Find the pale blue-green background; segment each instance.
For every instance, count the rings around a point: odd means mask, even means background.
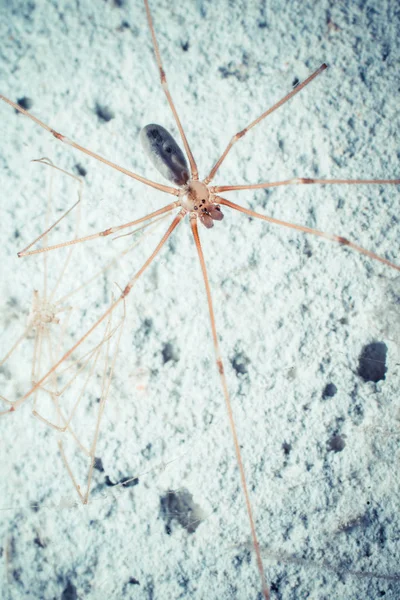
[[[399,320],[397,273],[329,243],[262,224],[226,211],[225,221],[210,231],[201,231],[210,272],[218,326],[268,581],[272,584],[272,598],[398,599],[400,592],[398,561]],[[105,471],[96,473],[91,505],[74,507],[75,493],[58,454],[55,436],[24,409],[0,422],[0,597],[9,598],[255,599],[260,586],[219,381],[214,364],[203,285],[186,222],[129,299],[126,326],[98,449]],[[174,99],[203,176],[231,137],[325,61],[331,67],[308,88],[237,144],[215,181],[222,184],[284,179],[294,176],[399,178],[399,8],[397,2],[167,2],[150,2],[160,46]],[[32,98],[32,112],[72,139],[150,178],[158,178],[141,151],[138,136],[141,127],[151,121],[176,130],[160,88],[141,2],[42,2],[2,2],[0,17],[0,91],[10,98]],[[43,229],[48,173],[28,161],[47,155],[60,167],[73,171],[78,163],[86,170],[82,231],[91,233],[138,217],[165,204],[165,197],[67,148],[6,105],[0,105],[1,268],[1,354],[10,347],[16,327],[26,324],[33,287],[41,286],[40,260],[18,260],[15,254]],[[257,193],[241,192],[228,197],[270,215],[342,235],[399,263],[399,188],[333,188],[304,186]],[[115,282],[123,286],[149,251],[142,247],[91,289],[78,310],[82,333],[110,301]],[[174,521],[169,537],[159,513],[160,498],[168,489],[187,489],[205,516],[195,533],[190,535]],[[129,244],[126,238],[117,242],[100,241],[79,249],[64,281],[67,287],[84,280],[112,254]],[[388,346],[386,381],[376,384],[363,382],[356,373],[363,345],[380,340]],[[140,485],[120,492],[103,485],[106,474],[113,481],[139,475]],[[18,392],[29,375],[28,350],[12,378]],[[232,366],[234,356],[248,357],[247,374],[238,376]],[[328,451],[328,441],[340,434],[347,444],[341,453]],[[163,364],[162,351],[170,342],[180,359]],[[335,397],[323,402],[322,391],[330,381],[339,389]],[[107,124],[96,114],[96,104],[114,113]],[[76,193],[65,189],[57,202],[63,208]],[[52,257],[52,273],[57,273],[58,258]],[[289,457],[281,445],[290,443]]]

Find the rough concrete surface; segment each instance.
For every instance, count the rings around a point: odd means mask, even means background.
[[[220,341],[267,580],[274,600],[400,598],[399,542],[399,273],[381,263],[320,238],[262,222],[226,208],[224,221],[200,232],[209,271]],[[205,292],[188,221],[183,222],[127,299],[125,320],[113,378],[104,410],[89,503],[82,506],[58,451],[57,432],[32,416],[34,397],[0,420],[0,597],[9,600],[24,598],[257,599],[261,588],[220,382],[214,359]],[[186,0],[179,3],[151,0],[151,9],[170,89],[203,178],[233,136],[326,61],[329,69],[237,143],[214,180],[219,185],[285,180],[294,177],[392,179],[399,176],[400,9],[396,1],[295,2]],[[2,1],[0,14],[0,93],[27,106],[34,115],[74,141],[145,177],[163,182],[141,149],[138,133],[145,124],[158,122],[180,138],[159,82],[144,7],[140,0]],[[0,357],[6,354],[28,323],[34,289],[43,295],[44,263],[42,255],[18,259],[16,254],[45,229],[49,180],[54,174],[51,221],[56,219],[77,199],[77,185],[71,178],[30,160],[44,157],[83,180],[81,234],[90,234],[140,217],[168,203],[172,197],[136,182],[64,144],[6,104],[0,103],[1,258]],[[303,186],[225,193],[229,199],[268,216],[341,235],[399,265],[399,186]],[[137,246],[66,301],[58,323],[46,324],[39,353],[41,374],[94,323],[154,249],[171,218],[140,238]],[[80,443],[89,443],[102,396],[104,356],[111,362],[123,314],[122,305],[72,356],[69,373],[76,374],[88,356],[88,365],[59,398],[66,411],[83,394],[71,425]],[[107,237],[76,246],[64,272],[65,249],[47,254],[47,294],[60,276],[59,298],[87,281],[135,240]],[[34,335],[29,334],[0,368],[0,394],[13,401],[30,389]],[[75,237],[76,209],[47,237],[51,245]],[[36,395],[37,410],[52,411],[48,390],[61,386],[67,375],[57,372]],[[81,486],[88,463],[75,463]],[[70,452],[72,435],[67,432],[60,437]]]

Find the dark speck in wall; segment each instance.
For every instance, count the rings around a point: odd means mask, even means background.
[[[336,435],[334,435],[329,439],[327,443],[327,447],[329,451],[337,452],[341,452],[345,447],[346,443],[345,444],[344,436]]]
[[[22,108],[26,110],[30,110],[31,109],[33,105],[33,101],[29,97],[25,97],[25,96],[18,99],[17,100],[17,104]],[[21,114],[17,111],[14,111],[18,114]]]
[[[78,596],[76,588],[70,581],[68,581],[66,586],[63,591],[61,595],[61,600],[78,600]]]
[[[107,107],[103,106],[98,103],[96,103],[95,110],[96,114],[101,122],[108,122],[114,118],[115,116],[113,112]]]
[[[335,396],[337,392],[337,387],[332,383],[328,383],[325,387],[322,394],[322,398],[325,400],[329,398],[331,398]]]
[[[374,342],[364,346],[359,361],[357,373],[365,382],[371,381],[372,382],[377,382],[385,379],[387,371],[386,361],[387,353],[387,346],[382,342]]]
[[[81,164],[77,163],[74,168],[78,175],[82,177],[84,177],[87,175],[87,171]]]

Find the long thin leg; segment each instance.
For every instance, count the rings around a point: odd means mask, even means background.
[[[2,100],[46,130],[59,140],[90,156],[95,159],[124,174],[149,186],[172,195],[179,195],[179,189],[172,187],[163,185],[147,179],[112,162],[84,147],[75,142],[62,134],[57,132],[49,126],[11,100],[0,94],[0,100]]]
[[[124,250],[118,254],[106,264],[103,268],[98,271],[83,284],[79,285],[77,288],[73,289],[54,303],[57,305],[62,304],[70,297],[75,294],[82,289],[86,287],[93,281],[101,274],[107,271],[113,264],[117,264],[120,258],[124,256],[133,250],[141,241],[141,239],[137,240]],[[138,228],[126,235],[132,234],[133,235],[142,230],[146,228],[153,228],[160,225],[160,221],[165,219],[169,216],[167,212],[167,214],[163,216],[156,219],[150,223],[144,225]],[[124,236],[117,236],[112,239],[117,239]]]
[[[30,332],[33,328],[33,322],[30,322],[8,351],[4,357],[0,361],[0,367],[6,362]],[[0,399],[5,403],[11,407],[5,411],[0,411],[0,416],[12,412],[14,403],[6,398],[0,394]],[[34,366],[36,349],[37,345],[37,334],[35,334],[35,338],[34,347],[32,368],[31,375],[32,380]],[[34,291],[33,298],[33,307],[35,306],[36,296]]]
[[[102,340],[85,355],[80,357],[70,365],[63,371],[56,373],[59,375],[71,368],[75,366],[79,363],[79,367],[77,371],[65,384],[62,389],[57,389],[56,384],[56,374],[54,371],[49,377],[53,382],[54,389],[41,386],[41,390],[47,393],[52,397],[53,401],[57,398],[61,398],[66,390],[87,367],[91,360],[92,364],[77,398],[70,412],[68,417],[63,414],[59,411],[59,415],[63,422],[63,425],[57,425],[39,413],[34,407],[32,411],[33,415],[47,425],[61,432],[68,430],[73,433],[70,428],[70,424],[85,392],[88,384],[93,374],[101,348],[106,342],[108,343],[111,338],[115,334],[119,327],[119,325],[110,331],[106,330]],[[54,365],[54,362],[49,363]]]
[[[29,324],[25,329],[22,334],[18,337],[16,341],[11,348],[7,353],[0,361],[0,367],[3,365],[16,349],[22,341],[28,334],[31,330],[33,326],[32,324]]]
[[[58,424],[62,423],[63,417],[62,412],[59,403],[57,393],[51,393],[50,396],[53,405],[55,409],[58,420]],[[49,360],[49,364],[52,365],[54,364],[54,353],[52,339],[48,330],[45,329],[47,341]],[[57,377],[56,373],[52,373],[50,384],[56,389],[57,385]],[[61,332],[60,337],[60,345],[62,342],[62,338],[63,334]]]
[[[41,385],[41,390],[50,395],[58,413],[60,422],[58,425],[52,422],[42,415],[34,408],[33,415],[46,424],[61,432],[68,430],[82,450],[89,456],[89,451],[82,446],[71,428],[71,421],[93,371],[92,369],[72,409],[68,418],[62,413],[58,403],[58,399],[77,377],[82,370],[86,368],[89,361],[93,361],[93,355],[105,342],[109,343],[109,340],[116,332],[119,326],[109,332],[108,336],[105,336],[99,345],[92,349],[85,355],[81,356],[65,369],[57,371],[57,377],[68,369],[75,368],[79,362],[78,371],[65,384],[62,389],[57,389],[56,385],[53,385],[53,389],[48,389],[48,385],[45,387]],[[86,286],[100,274],[106,271],[118,258],[115,258],[89,279],[86,283],[71,291],[65,296],[56,302],[57,305],[61,304],[70,296]],[[60,353],[63,338],[66,330],[68,317],[63,324],[63,329],[59,336],[59,345],[57,349],[56,356]],[[156,221],[167,218],[169,214],[166,214],[151,223],[148,223],[137,229],[135,231],[154,225]],[[139,243],[137,241],[117,256],[124,256]],[[72,306],[64,309],[58,309],[57,314],[63,310],[67,311],[71,314]],[[49,379],[55,384],[56,373],[54,372]],[[48,364],[53,365],[55,361],[53,357]],[[47,339],[48,344],[51,346],[51,340]],[[37,161],[46,164],[50,164],[43,161]],[[7,402],[11,407],[12,403]],[[49,353],[54,356],[52,352]],[[53,167],[61,171],[60,169]]]
[[[18,257],[28,256],[45,252],[60,248],[65,247],[95,239],[99,237],[105,237],[123,229],[134,226],[141,223],[168,212],[179,206],[177,201],[167,205],[162,208],[134,221],[126,223],[122,225],[109,228],[100,232],[79,238],[74,239],[54,245],[30,251],[26,251],[36,242],[33,242],[25,249],[18,253]],[[48,232],[46,232],[36,239],[39,239]],[[66,215],[64,215],[58,220],[60,220]]]
[[[89,496],[94,467],[95,461],[95,455],[100,429],[101,420],[103,415],[106,401],[108,397],[110,387],[123,329],[123,325],[126,314],[124,301],[124,311],[122,319],[122,323],[118,326],[120,330],[116,342],[110,367],[110,372],[107,373],[109,365],[108,362],[109,348],[111,336],[110,335],[112,314],[110,313],[106,329],[104,338],[101,345],[106,345],[102,381],[102,387],[94,434],[88,454],[90,458],[90,462],[87,476],[86,491],[83,493],[72,472],[71,468],[64,451],[63,445],[61,440],[59,440],[59,447],[62,458],[74,485],[83,504],[87,504]],[[78,440],[79,447],[84,450]]]
[[[162,63],[159,48],[154,29],[150,10],[148,0],[144,0],[147,17],[148,22],[153,44],[153,47],[159,71],[161,84],[164,91],[173,114],[183,142],[185,150],[189,160],[191,171],[192,179],[198,180],[198,171],[196,163],[190,148],[185,134],[178,115],[168,87],[166,76]]]
[[[268,182],[246,185],[248,184],[240,185],[215,186],[210,188],[210,192],[217,194],[229,191],[261,189],[284,186],[291,185],[316,184],[327,185],[325,184],[334,185],[354,185],[365,184],[369,185],[373,184],[382,185],[391,184],[396,185],[400,185],[400,179],[389,180],[387,179],[327,179],[301,178],[297,177],[287,180],[272,182]]]
[[[50,159],[46,158],[32,160],[31,162],[42,164],[52,168],[49,180],[48,193],[48,197],[45,221],[45,231],[38,239],[43,238],[46,244],[48,233],[74,208],[80,203],[82,194],[82,181],[77,177],[54,165]],[[41,371],[40,361],[44,343],[43,340],[50,345],[47,327],[43,325],[38,317],[41,305],[43,306],[50,302],[60,282],[69,262],[73,249],[71,248],[58,275],[57,281],[54,289],[50,292],[48,285],[48,273],[47,254],[44,255],[43,276],[42,290],[41,294],[35,289],[33,293],[33,297],[30,320],[22,335],[20,336],[0,362],[0,366],[7,361],[29,332],[33,329],[35,330],[33,353],[31,369],[31,380],[32,386],[36,381]],[[79,183],[78,200],[56,223],[49,227],[50,216],[52,211],[53,183],[53,169],[62,173],[70,177],[74,180]],[[79,221],[80,213],[78,213],[76,229],[76,233],[79,225]],[[37,400],[37,394],[36,392],[33,411],[35,408],[35,404]],[[50,359],[49,365],[52,365],[54,361]],[[60,312],[68,309],[60,309],[56,312]],[[13,402],[8,401],[9,405],[12,406]]]
[[[111,239],[114,241],[120,239],[124,237],[128,237],[136,234],[140,231],[150,227],[154,225],[158,222],[164,220],[168,215],[169,217],[169,213],[168,212],[164,214],[164,215],[152,220],[152,221],[134,229],[133,230],[123,234],[116,236]]]
[[[6,404],[10,406],[10,408],[4,411],[0,411],[0,416],[5,416],[3,415],[10,414],[13,410],[13,403],[6,398],[4,396],[0,395],[0,400],[4,402]]]
[[[34,350],[31,369],[31,384],[33,387],[40,376],[40,370],[42,354],[43,338],[43,330],[39,325],[36,329],[35,334]],[[33,402],[33,410],[35,410],[40,389],[39,387],[35,392]]]
[[[241,138],[251,129],[277,109],[291,99],[295,95],[299,93],[305,87],[314,79],[327,68],[327,65],[324,63],[312,74],[304,81],[298,85],[289,93],[247,126],[246,128],[234,135],[225,150],[212,169],[204,181],[207,185],[212,180],[234,144]]]
[[[88,481],[84,501],[87,504],[89,495],[92,478],[95,462],[95,455],[100,429],[100,425],[109,391],[113,375],[123,328],[121,327],[119,335],[117,339],[111,364],[109,373],[106,377],[106,367],[108,366],[105,361],[103,384],[102,389],[102,397],[97,420],[94,438],[90,449],[91,459],[88,476]],[[124,300],[124,308],[123,323],[126,315],[126,305]]]
[[[48,362],[51,366],[54,362],[52,345],[50,335],[48,329],[40,327],[36,335],[40,335],[40,340],[39,351],[37,361],[34,358],[33,364],[36,365],[35,372],[32,378],[32,384],[34,384],[42,371],[41,361],[45,343],[46,343],[49,357]],[[52,426],[54,425],[44,417],[43,417],[38,413],[37,406],[39,400],[38,396],[39,388],[35,393],[35,397],[32,409],[32,414],[44,422]],[[48,393],[56,410],[59,421],[61,418],[61,412],[58,403],[56,392],[48,392],[43,387],[39,389],[44,393]],[[56,375],[54,372],[51,377],[50,385],[56,388]]]
[[[52,205],[53,191],[53,178],[55,172],[51,171],[49,179],[48,192],[48,197],[46,214],[45,223],[45,229],[47,230],[49,226]],[[47,300],[48,286],[47,287],[48,280],[48,258],[46,254],[43,257],[43,283],[42,300],[45,304]],[[45,245],[47,245],[47,234],[43,237]]]
[[[380,262],[390,267],[400,271],[400,267],[388,260],[364,248],[353,243],[346,238],[307,227],[272,218],[245,208],[221,197],[217,196],[216,197],[219,203],[255,218],[257,218],[268,222],[314,235],[351,248],[362,254]]]
[[[81,216],[81,206],[83,182],[80,178],[58,167],[48,158],[42,158],[31,161],[33,162],[42,164],[51,168],[73,179],[78,185],[78,199],[74,206],[64,214],[58,222],[62,219],[74,208],[78,206],[75,222],[75,238],[78,238]],[[44,299],[51,302],[63,278],[72,257],[73,248],[70,248],[63,265],[60,271],[56,282],[52,290],[47,298],[47,281],[44,288],[46,293],[43,293]],[[48,214],[46,217],[46,232],[43,234],[44,244],[47,245],[47,235],[55,225],[48,227],[51,209],[52,197],[51,188],[50,190],[48,208]],[[45,271],[47,272],[47,254],[44,255],[45,263]],[[41,236],[28,247],[30,247],[43,236]]]
[[[31,254],[28,251],[32,246],[43,238],[45,238],[52,229],[57,226],[59,222],[63,219],[79,204],[80,200],[76,201],[66,212],[49,227],[36,238],[25,248],[20,252],[19,251],[18,256],[23,256]]]
[[[75,180],[80,184],[80,188],[78,192],[78,200],[68,209],[62,214],[60,218],[55,221],[51,226],[48,226],[48,219],[46,216],[46,227],[44,231],[36,238],[25,248],[21,251],[21,255],[26,252],[34,245],[39,241],[44,238],[45,239],[50,231],[56,227],[62,220],[80,204],[82,197],[82,181],[77,177],[58,167],[54,165],[50,159],[43,157],[45,158],[36,159],[31,162],[40,163],[49,166],[54,169],[62,173],[67,175]],[[48,207],[47,213],[49,213],[49,209]]]
[[[102,380],[102,390],[100,397],[103,401],[105,392],[108,397],[108,391],[111,384],[115,363],[117,357],[119,345],[126,314],[125,313],[125,302],[124,304],[124,313],[119,325],[115,326],[111,329],[111,318],[112,314],[110,314],[105,335],[100,343],[96,348],[95,361],[97,363],[100,350],[104,344],[107,344],[106,356],[108,356],[109,347],[111,339],[118,330],[120,330],[117,340],[110,372],[107,378],[107,391],[103,392],[105,388],[104,383],[104,377]],[[67,428],[77,445],[84,454],[89,457],[91,456],[91,450],[86,448],[81,442],[71,426],[71,422],[73,415],[71,415],[68,420],[64,428],[59,428],[59,430],[62,434]],[[103,372],[106,373],[108,364],[105,361]],[[96,364],[94,364],[89,377],[88,382],[94,369]],[[85,390],[83,390],[80,395],[81,397]],[[87,384],[86,382],[85,387],[86,389]]]
[[[193,235],[200,263],[206,291],[212,334],[217,366],[220,377],[224,395],[237,461],[249,519],[250,523],[253,544],[257,559],[257,565],[261,577],[263,594],[266,600],[270,599],[269,592],[265,577],[259,544],[256,533],[252,507],[248,490],[244,467],[231,404],[227,383],[220,351],[216,327],[210,287],[208,277],[205,261],[199,236],[197,224],[197,216],[192,216],[190,220]]]
[[[57,305],[62,304],[69,298],[81,290],[86,287],[100,275],[105,272],[113,265],[118,263],[118,260],[133,250],[141,241],[141,239],[137,240],[127,248],[115,256],[101,269],[91,277],[84,283],[69,292],[63,296],[54,303]],[[130,232],[130,234],[134,234],[141,230],[154,225],[160,225],[159,221],[165,219],[169,216],[167,213],[166,215],[157,219]],[[121,235],[116,237],[122,237]]]
[[[74,406],[73,413],[81,399],[82,394],[85,391],[88,381],[92,374],[97,363],[106,337],[108,336],[111,326],[112,313],[110,313],[106,327],[103,339],[97,348],[93,364],[88,375],[83,390]],[[76,481],[71,468],[64,452],[62,440],[60,439],[58,443],[61,455],[75,488],[82,502],[84,503],[84,496],[81,491],[80,487]],[[83,446],[74,432],[70,429],[71,432],[75,441],[86,456],[90,457],[90,451]],[[107,359],[105,357],[105,365],[103,370],[102,383],[102,391],[100,395],[100,401],[99,410],[104,398],[103,399],[104,385],[104,378],[106,370]],[[106,357],[108,350],[108,343],[107,348]],[[73,415],[72,412],[70,419]]]
[[[90,328],[51,368],[47,373],[42,376],[28,392],[14,403],[9,412],[11,412],[17,408],[27,400],[43,383],[63,362],[69,358],[72,354],[91,334],[116,308],[125,298],[130,292],[136,282],[153,261],[172,233],[179,224],[187,212],[183,208],[174,219],[153,252],[137,272],[129,281],[119,298],[110,305],[110,306],[103,314]]]

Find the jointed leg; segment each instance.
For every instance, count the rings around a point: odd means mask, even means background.
[[[78,184],[77,201],[71,209],[67,210],[57,222],[58,223],[72,210],[77,206],[79,208],[75,214],[75,238],[78,238],[81,218],[81,206],[83,183],[81,179],[65,170],[55,166],[51,160],[46,158],[42,158],[31,162],[43,164],[69,177]],[[43,297],[44,301],[51,302],[63,278],[69,264],[74,249],[71,247],[58,274],[57,280],[48,298],[47,295],[47,254],[44,254],[44,286]],[[53,180],[51,176],[50,181],[48,206],[46,218],[46,232],[40,236],[31,244],[25,250],[29,249],[36,242],[43,237],[44,245],[47,246],[48,242],[47,240],[48,234],[56,224],[49,227],[49,223],[52,205],[52,192]]]
[[[121,327],[114,351],[109,374],[107,374],[108,365],[105,361],[101,401],[99,409],[98,418],[96,424],[94,439],[93,440],[90,451],[91,457],[91,461],[89,469],[87,488],[85,496],[84,503],[87,503],[89,495],[91,483],[95,462],[95,455],[97,444],[100,428],[101,419],[104,413],[105,403],[108,396],[113,375],[121,337],[123,328]],[[126,306],[124,300],[124,310],[123,321],[125,318],[125,310]]]
[[[223,205],[232,208],[250,216],[256,218],[275,224],[307,233],[347,246],[368,257],[383,263],[390,267],[400,271],[400,267],[388,260],[351,242],[346,238],[307,227],[272,218],[245,208],[221,197],[217,196],[218,202]]]
[[[38,369],[38,359],[41,355],[42,341],[42,330],[40,326],[36,327],[34,343],[33,356],[31,368],[31,384],[34,385],[38,378],[37,376],[40,371]]]
[[[124,229],[131,227],[149,220],[153,218],[166,213],[172,210],[178,206],[178,202],[174,202],[156,211],[134,221],[126,223],[122,225],[109,228],[100,232],[79,238],[77,238],[64,242],[50,246],[37,249],[31,251],[27,251],[33,244],[47,233],[46,232],[40,236],[25,249],[18,253],[18,257],[28,256],[45,252],[60,248],[65,247],[95,239],[99,237],[105,237]],[[71,209],[68,210],[49,230],[55,226]]]
[[[41,239],[46,237],[49,232],[63,219],[79,204],[80,200],[78,200],[58,219],[48,228],[43,232],[24,249],[18,253],[18,256],[24,256],[32,254],[37,253],[37,251],[29,252],[28,250],[36,243]],[[70,242],[73,243],[75,242]]]
[[[31,330],[33,326],[32,324],[29,324],[18,338],[11,348],[7,353],[0,361],[0,367],[2,366],[13,353],[19,345],[28,334]]]
[[[182,139],[186,153],[188,157],[190,165],[192,179],[197,180],[198,178],[198,171],[196,163],[190,148],[178,115],[169,90],[165,72],[162,64],[161,57],[152,21],[148,0],[144,0],[145,7],[153,44],[154,51],[160,75],[161,84],[164,91],[173,114]]]
[[[292,179],[275,182],[267,182],[255,184],[234,185],[222,186],[215,186],[210,188],[210,192],[217,194],[230,191],[261,189],[291,185],[315,184],[344,185],[375,184],[382,185],[389,184],[400,185],[400,179],[389,180],[385,179],[375,179],[371,180],[355,179],[325,179],[303,178],[296,177]]]
[[[142,241],[139,239],[134,242],[124,250],[111,259],[105,266],[98,271],[85,282],[69,292],[54,303],[58,305],[63,303],[71,296],[75,294],[82,289],[86,287],[100,275],[108,270],[113,264],[117,264],[120,258],[132,251]],[[146,228],[153,229],[159,226],[161,221],[166,219],[169,215],[167,212],[166,214],[153,220],[151,222],[139,227],[125,235],[133,235]],[[124,236],[120,235],[113,238],[114,240]]]
[[[103,346],[109,336],[110,332],[112,313],[110,313],[103,338],[95,350],[93,363],[85,382],[83,389],[79,395],[68,421],[72,419],[74,413],[79,403],[86,388],[87,384],[93,373],[99,358]],[[85,503],[84,498],[79,485],[78,485],[64,451],[63,444],[60,437],[58,442],[60,453],[75,488],[82,502]],[[88,457],[91,456],[90,451],[80,441],[78,436],[69,425],[69,423],[65,423],[69,431],[80,450]],[[100,395],[100,405],[103,401],[104,373],[103,371],[102,384],[102,391]],[[107,359],[105,357],[105,363],[107,363]],[[64,432],[65,428],[60,430]],[[90,357],[92,357],[92,352]]]
[[[53,189],[53,181],[54,171],[51,171],[50,173],[48,189],[48,197],[46,214],[45,223],[45,231],[49,228],[50,223],[52,203]],[[43,257],[43,282],[42,299],[45,304],[47,300],[48,286],[47,287],[48,280],[48,266],[47,257],[46,253]],[[45,245],[47,245],[47,234],[45,233],[44,240]],[[49,160],[47,164],[52,165],[52,162]]]
[[[44,345],[43,343],[44,333],[44,329],[39,325],[36,329],[35,334],[34,350],[32,363],[31,370],[31,385],[34,386],[39,378],[40,378],[41,370],[42,349]],[[37,404],[40,388],[36,388],[33,398],[33,412]],[[14,407],[17,405],[14,403]]]
[[[172,195],[179,195],[179,189],[163,185],[147,179],[114,163],[76,143],[60,133],[57,132],[49,126],[30,113],[14,102],[0,94],[0,100],[2,100],[14,108],[14,109],[28,117],[40,126],[49,132],[56,138],[114,169],[124,174],[149,186]]]
[[[22,342],[26,337],[32,329],[33,326],[31,322],[24,330],[14,343],[10,349],[6,354],[0,361],[0,367],[6,362]],[[10,413],[14,410],[14,402],[1,395],[0,396],[0,400],[10,407],[4,411],[0,411],[0,416]]]
[[[88,501],[95,462],[95,455],[99,434],[101,421],[104,411],[106,400],[107,400],[115,366],[116,359],[123,329],[123,325],[125,318],[125,301],[124,304],[124,311],[121,324],[118,326],[119,332],[115,345],[112,358],[111,365],[109,365],[108,358],[110,350],[110,345],[112,326],[112,313],[110,313],[104,337],[102,341],[100,350],[104,352],[104,363],[102,379],[102,386],[94,434],[89,450],[84,449],[77,436],[73,434],[75,440],[82,451],[89,456],[90,462],[87,477],[85,493],[82,491],[74,476],[70,465],[65,454],[62,442],[63,441],[59,440],[59,448],[64,463],[81,500],[85,505]],[[98,360],[99,354],[98,352],[95,360]]]
[[[41,391],[49,394],[56,408],[59,418],[59,422],[64,424],[56,424],[40,414],[36,409],[36,404],[34,403],[32,414],[47,425],[61,432],[65,432],[68,429],[73,435],[73,431],[70,428],[70,424],[85,392],[88,384],[94,372],[101,348],[105,343],[109,343],[110,338],[114,335],[120,326],[120,324],[110,331],[108,329],[102,339],[97,345],[85,354],[74,361],[64,369],[52,373],[49,377],[50,382],[47,382],[47,387],[41,386]],[[74,403],[68,417],[61,412],[58,401],[77,378],[87,367],[90,362],[92,363],[79,394]],[[77,366],[77,370],[63,386],[60,390],[57,387],[57,377],[63,374]],[[50,350],[50,365],[54,364],[54,358]]]
[[[234,135],[222,155],[212,169],[207,177],[204,181],[207,185],[212,180],[234,144],[251,129],[298,93],[327,68],[327,64],[322,64],[319,68],[304,81],[298,85],[289,93],[247,126],[246,128]]]
[[[210,318],[213,341],[217,366],[221,381],[233,439],[237,461],[238,465],[251,529],[253,544],[257,559],[257,565],[261,577],[263,593],[266,600],[270,598],[264,572],[259,544],[256,533],[252,507],[250,500],[242,458],[228,389],[227,383],[220,351],[216,328],[215,319],[209,282],[205,262],[198,231],[197,223],[197,219],[194,215],[190,220],[192,230],[201,266],[206,292]]]
[[[31,381],[32,385],[37,381],[42,369],[41,360],[43,351],[45,346],[50,348],[51,346],[47,325],[41,319],[40,313],[42,308],[46,306],[51,300],[53,295],[56,291],[69,262],[72,250],[71,248],[57,277],[57,281],[53,291],[50,292],[48,282],[48,271],[47,254],[44,255],[43,276],[42,290],[40,294],[37,290],[33,291],[30,319],[27,327],[0,362],[0,366],[7,361],[33,328],[34,332],[34,337],[33,352],[31,368]],[[63,217],[80,203],[81,197],[82,182],[79,178],[55,166],[50,159],[44,158],[31,161],[43,164],[52,168],[50,175],[48,189],[48,197],[45,221],[45,231],[38,239],[43,238],[46,242],[48,233],[56,224],[49,228],[49,223],[52,210],[53,188],[53,179],[54,169],[70,177],[74,180],[79,183],[78,200],[74,205]],[[48,365],[55,364],[50,352],[50,358]],[[58,320],[53,315],[50,320],[54,323],[58,323]],[[76,231],[79,224],[80,213],[78,212]],[[59,312],[69,310],[68,308],[63,308],[55,312]],[[35,394],[34,411],[37,398],[37,394]],[[11,407],[13,402],[9,401]]]
[[[0,395],[0,400],[5,403],[5,404],[10,406],[10,408],[6,410],[0,411],[0,416],[5,416],[3,415],[10,414],[13,410],[13,403],[2,395]]]
[[[62,419],[62,414],[58,403],[56,387],[57,383],[57,378],[55,373],[52,373],[49,383],[52,390],[48,390],[43,387],[37,389],[34,396],[34,400],[32,410],[32,414],[43,422],[57,429],[59,425],[55,425],[46,418],[41,415],[37,407],[39,400],[39,392],[49,395],[56,412],[59,423]],[[42,353],[46,344],[47,348],[48,356],[48,364],[54,364],[54,357],[52,344],[48,329],[44,327],[40,327],[37,332],[37,336],[40,337],[40,342],[38,347],[39,351],[37,359],[35,355],[33,362],[34,368],[34,373],[32,377],[32,385],[34,385],[39,378],[42,371]]]
[[[45,375],[44,374],[27,393],[14,403],[10,410],[13,411],[26,401],[51,375],[66,360],[72,355],[75,351],[92,333],[116,308],[120,304],[125,301],[125,297],[129,294],[133,286],[143,273],[153,261],[172,233],[179,224],[186,213],[183,208],[175,217],[164,235],[150,256],[128,283],[118,299],[112,303],[108,309],[103,314],[90,328],[51,368]]]
[[[49,194],[49,198],[47,210],[45,230],[17,255],[21,256],[29,254],[28,250],[39,241],[43,238],[47,242],[47,236],[50,232],[53,229],[70,213],[78,206],[80,206],[82,195],[82,181],[77,177],[54,165],[50,159],[46,158],[42,158],[31,161],[33,162],[43,164],[52,168],[68,176],[77,181],[79,185],[78,196],[78,200],[66,211],[50,226],[48,223],[50,215],[50,211],[52,192],[52,180],[50,180]],[[45,268],[45,273],[44,290],[43,295],[45,300],[47,295],[46,290],[47,286],[46,273],[46,266]],[[80,212],[77,218],[77,230],[79,226],[80,216]]]
[[[75,436],[71,426],[71,421],[78,406],[87,384],[92,375],[89,373],[87,380],[80,391],[79,396],[70,412],[68,417],[64,415],[59,406],[58,400],[71,385],[83,370],[86,369],[89,362],[93,365],[96,359],[93,358],[95,354],[104,343],[109,343],[109,339],[114,335],[119,327],[119,325],[110,331],[108,335],[96,346],[83,355],[81,355],[64,369],[57,369],[57,377],[63,374],[68,370],[78,369],[68,380],[60,390],[56,383],[56,374],[54,372],[47,382],[45,386],[41,386],[41,391],[50,395],[59,417],[59,423],[57,424],[42,416],[33,406],[33,413],[39,420],[61,432],[68,430],[82,450],[89,456],[89,451],[80,444],[79,439]],[[86,283],[71,291],[65,296],[54,303],[57,305],[63,304],[67,298],[86,286],[97,277],[108,269],[117,259],[117,258],[126,254],[134,248],[140,242],[136,241],[89,279]],[[70,315],[73,307],[57,308],[57,313],[63,312],[68,312],[67,318],[64,320],[58,342],[56,354],[51,351],[49,365],[55,364],[55,357],[60,355],[62,344]],[[169,216],[168,213],[135,230],[136,231],[153,226]],[[46,338],[47,342],[51,347],[51,340]]]

